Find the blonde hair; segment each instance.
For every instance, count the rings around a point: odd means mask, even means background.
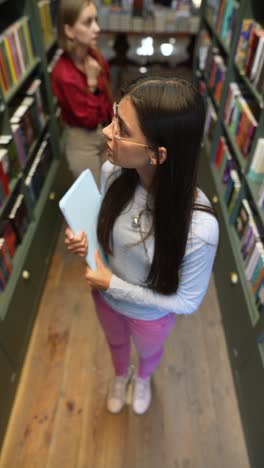
[[[77,20],[83,8],[91,3],[92,0],[60,0],[59,4],[57,22],[58,42],[60,48],[67,52],[71,51],[73,44],[71,40],[65,35],[64,29],[66,24],[73,26]]]

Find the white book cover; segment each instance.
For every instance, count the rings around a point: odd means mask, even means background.
[[[95,250],[99,250],[101,257],[105,262],[104,254],[97,238],[97,219],[101,204],[102,196],[98,189],[95,181],[90,170],[86,169],[75,181],[59,202],[59,206],[68,225],[75,235],[82,231],[86,232],[88,239],[88,252],[85,260],[92,270],[96,269]]]

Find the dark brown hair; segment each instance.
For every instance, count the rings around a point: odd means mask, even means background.
[[[164,294],[174,293],[177,289],[179,281],[179,271],[185,251],[192,213],[195,206],[195,197],[197,185],[197,175],[200,147],[203,134],[205,115],[205,109],[203,99],[190,82],[181,79],[171,78],[146,77],[137,80],[123,90],[122,96],[129,96],[137,114],[139,125],[149,144],[154,150],[158,159],[158,147],[163,146],[167,149],[167,158],[165,162],[157,166],[151,191],[154,241],[154,254],[147,280],[147,287]],[[108,255],[112,253],[112,232],[115,221],[131,200],[139,181],[139,177],[137,171],[133,169],[122,169],[121,175],[111,184],[104,198],[99,215],[97,231],[99,241]],[[197,206],[197,209],[207,210],[206,207]]]

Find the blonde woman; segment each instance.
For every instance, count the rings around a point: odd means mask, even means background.
[[[106,149],[106,144],[102,134],[102,128],[112,119],[112,110],[111,93],[109,83],[109,67],[105,59],[96,46],[100,30],[97,20],[97,13],[96,6],[90,0],[61,0],[58,12],[58,34],[59,46],[63,49],[63,53],[57,62],[52,72],[52,83],[53,91],[57,98],[62,110],[62,117],[67,126],[66,149],[66,157],[71,171],[74,177],[78,177],[83,170],[90,168],[98,184],[100,183],[100,172],[101,166],[105,159]]]

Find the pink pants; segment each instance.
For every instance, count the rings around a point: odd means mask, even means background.
[[[108,305],[105,302],[97,291],[93,291],[97,314],[105,334],[111,353],[116,375],[120,376],[128,373],[130,361],[130,338],[131,336],[139,355],[139,365],[137,375],[142,378],[147,378],[152,374],[160,362],[164,349],[163,345],[171,330],[177,317],[174,313],[170,313],[160,319],[149,321],[140,320],[127,317],[117,312]]]

